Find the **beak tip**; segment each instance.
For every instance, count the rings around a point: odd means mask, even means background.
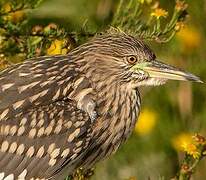
[[[187,80],[195,82],[199,83],[204,84],[205,82],[198,78],[193,78],[195,79],[189,79]]]
[[[191,81],[200,83],[204,83],[200,78],[190,73],[185,73],[185,78],[187,81]]]
[[[199,79],[200,80],[196,82],[198,82],[204,84],[205,82]]]

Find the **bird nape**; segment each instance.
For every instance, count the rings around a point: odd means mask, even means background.
[[[30,59],[21,64],[17,64],[1,72],[0,77],[0,179],[8,180],[17,179],[62,179],[73,172],[80,167],[86,170],[94,166],[96,162],[116,151],[120,146],[130,135],[134,127],[139,114],[140,104],[140,95],[138,91],[138,86],[159,85],[163,84],[169,79],[201,82],[199,78],[191,74],[157,61],[153,52],[141,41],[131,36],[124,34],[113,34],[111,35],[102,35],[94,38],[90,41],[76,48],[67,55],[47,56]]]

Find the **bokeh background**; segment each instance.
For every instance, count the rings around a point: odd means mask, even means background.
[[[161,87],[141,88],[142,100],[142,112],[135,129],[131,137],[120,149],[116,154],[100,163],[96,166],[95,173],[91,180],[122,180],[126,179],[137,180],[149,179],[154,180],[164,177],[167,179],[173,178],[176,173],[180,162],[183,157],[181,150],[181,144],[190,140],[191,134],[200,133],[206,136],[206,85],[197,83],[177,82],[172,81]],[[186,24],[169,43],[159,44],[152,42],[147,42],[154,51],[159,60],[178,66],[200,76],[203,81],[206,81],[206,0],[187,0],[189,16]],[[113,12],[119,0],[46,0],[31,15],[29,24],[47,24],[52,22],[57,23],[64,27],[69,31],[81,30],[82,26],[89,29],[90,32],[95,32],[106,27],[110,24]],[[196,180],[206,180],[206,160],[202,160],[193,178]],[[160,6],[169,12],[174,8],[175,0],[160,0]]]

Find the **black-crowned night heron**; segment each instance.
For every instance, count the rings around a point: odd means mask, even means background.
[[[13,66],[1,72],[0,77],[0,180],[27,179],[63,179],[66,175],[70,174],[79,167],[86,169],[90,168],[98,161],[116,151],[120,146],[129,136],[133,129],[139,114],[140,106],[140,95],[138,91],[138,86],[159,85],[164,84],[168,79],[179,80],[200,81],[198,77],[157,61],[153,52],[141,41],[131,36],[124,34],[115,34],[111,35],[104,35],[94,38],[89,42],[82,45],[72,51],[67,55],[47,56],[30,59],[24,62]]]

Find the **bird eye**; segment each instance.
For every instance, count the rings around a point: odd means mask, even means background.
[[[127,57],[127,62],[130,64],[135,64],[137,62],[137,58],[134,56],[131,56]]]

